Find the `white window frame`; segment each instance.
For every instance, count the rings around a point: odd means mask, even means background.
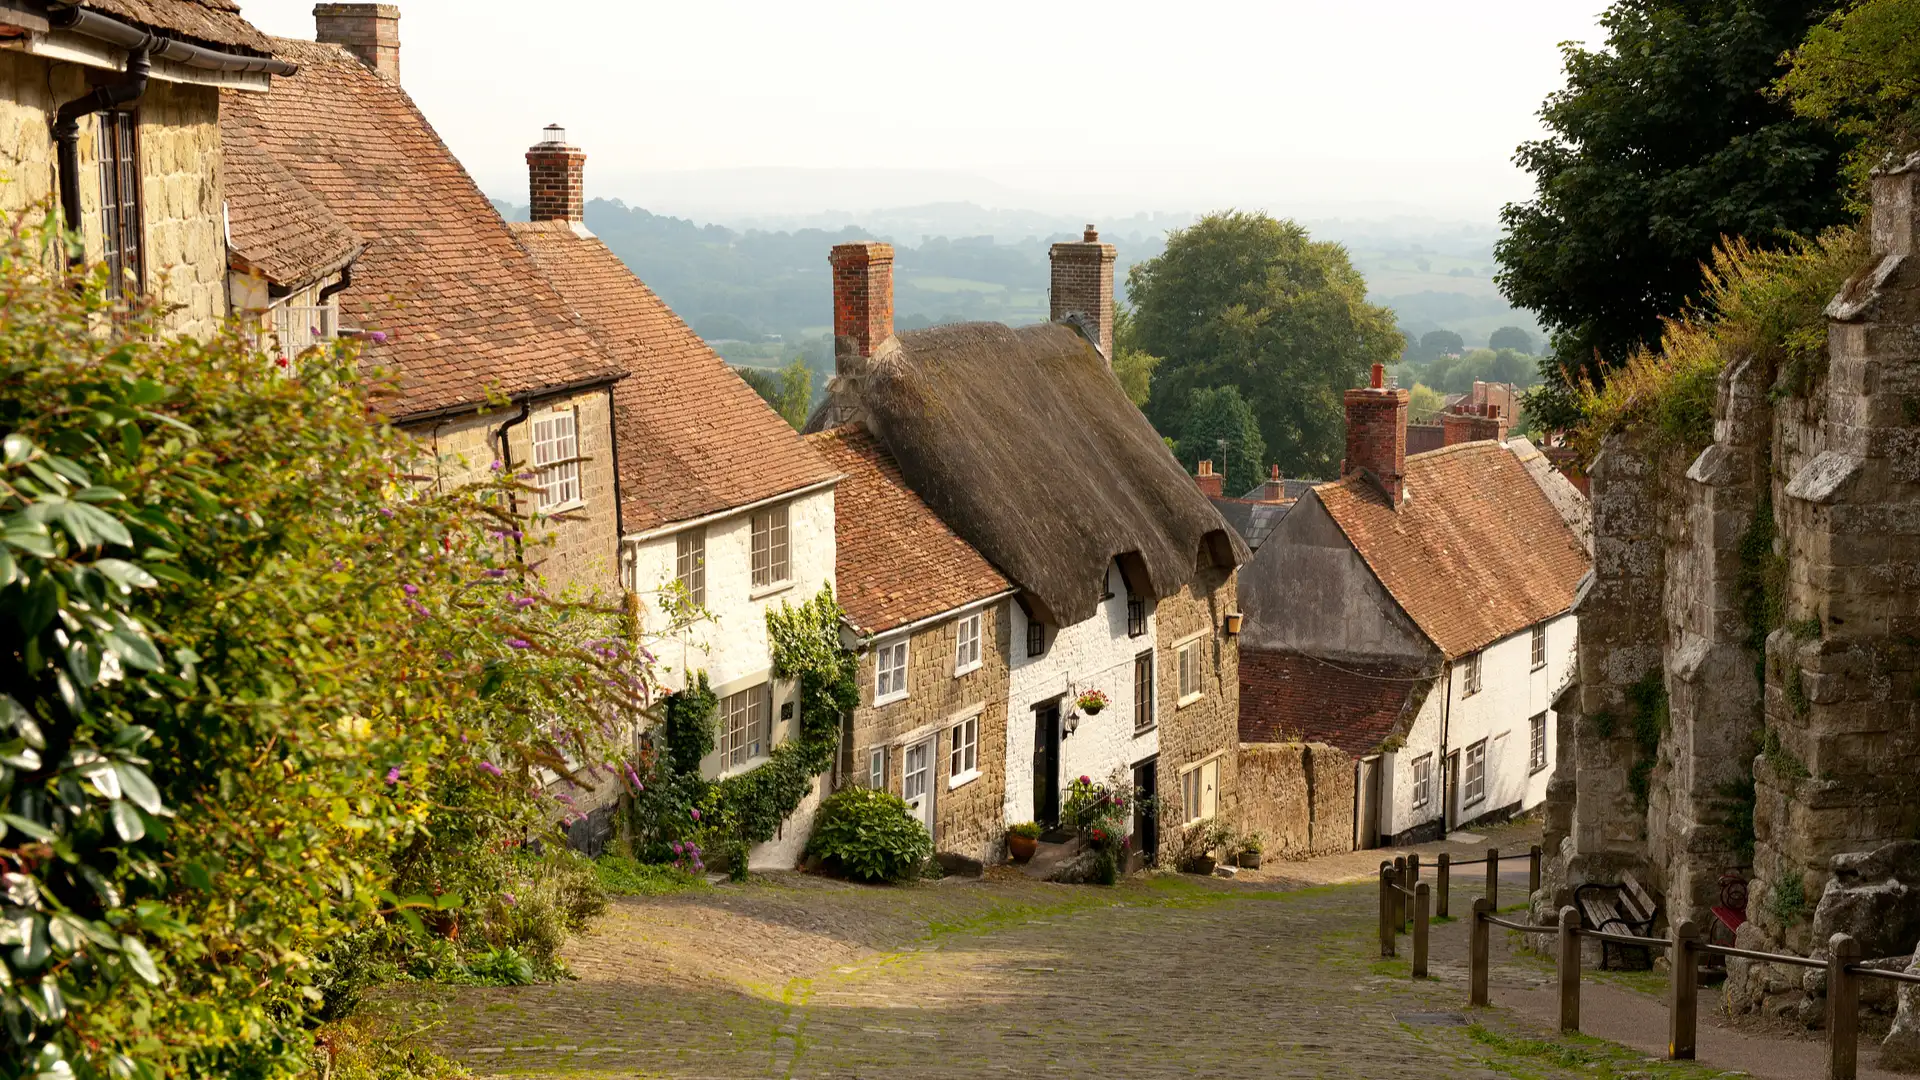
[[[675,535],[675,580],[682,588],[686,601],[694,607],[705,607],[706,533],[704,526],[684,531]]]
[[[955,678],[981,668],[982,662],[983,611],[977,610],[956,619]]]
[[[761,683],[721,697],[716,708],[718,747],[721,757],[720,764],[723,775],[747,770],[766,760],[770,755],[773,736],[772,683]]]
[[[1535,624],[1531,631],[1530,647],[1531,651],[1531,670],[1538,670],[1544,668],[1547,662],[1547,627],[1545,623]]]
[[[755,590],[772,589],[790,584],[792,579],[790,533],[790,504],[783,503],[750,514],[750,587]]]
[[[1463,755],[1463,769],[1462,806],[1473,806],[1485,800],[1487,785],[1487,740],[1483,739],[1468,746]]]
[[[577,407],[547,409],[534,415],[531,422],[532,454],[535,471],[536,509],[542,513],[552,513],[585,506],[584,494],[580,471],[579,420]]]
[[[976,711],[956,721],[949,729],[949,790],[959,787],[976,779],[981,775],[978,764],[978,736],[981,713]]]
[[[1190,826],[1213,817],[1217,814],[1217,792],[1219,757],[1214,757],[1184,768],[1179,774],[1181,784],[1183,825]]]
[[[910,640],[906,635],[882,642],[875,646],[875,672],[873,706],[879,706],[905,699],[908,695],[909,649]]]
[[[1418,757],[1413,763],[1411,769],[1412,783],[1412,809],[1419,810],[1428,806],[1432,800],[1432,779],[1434,755],[1430,753]]]
[[[1202,648],[1204,641],[1204,632],[1176,643],[1176,688],[1178,692],[1177,707],[1183,708],[1201,700],[1205,695]]]
[[[1475,652],[1463,660],[1462,698],[1473,696],[1481,691],[1483,684],[1483,664],[1484,650]]]
[[[888,771],[889,747],[883,745],[874,747],[869,750],[868,777],[868,788],[884,791],[888,789]]]
[[[1543,711],[1530,718],[1530,775],[1544,771],[1547,766],[1547,713]]]

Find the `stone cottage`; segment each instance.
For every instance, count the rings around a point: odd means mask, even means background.
[[[1052,323],[1014,329],[986,322],[893,333],[892,247],[878,242],[838,245],[832,253],[837,374],[810,430],[860,422],[895,461],[907,486],[1018,589],[1008,610],[1009,667],[1003,822],[1058,823],[1064,787],[1075,777],[1116,778],[1163,800],[1167,820],[1135,820],[1140,847],[1150,853],[1185,825],[1236,813],[1235,740],[1238,691],[1234,582],[1246,551],[1126,397],[1110,368],[1112,249],[1090,228],[1083,241],[1053,246]],[[1111,704],[1096,714],[1075,704],[1086,691],[1101,690]]]
[[[1331,743],[1357,758],[1355,846],[1426,840],[1460,826],[1525,810],[1544,801],[1555,758],[1554,696],[1570,677],[1578,627],[1569,608],[1592,559],[1581,537],[1585,501],[1524,439],[1498,441],[1497,419],[1477,413],[1478,425],[1449,425],[1454,444],[1424,454],[1406,455],[1407,391],[1386,386],[1376,364],[1371,387],[1347,391],[1347,448],[1342,479],[1315,487],[1296,502],[1240,575],[1240,598],[1246,614],[1241,663],[1241,738],[1248,743],[1303,739]]]
[[[245,20],[232,0],[86,0],[75,5],[16,0],[0,8],[0,211],[13,221],[35,222],[50,208],[83,239],[85,264],[106,264],[114,290],[150,296],[176,309],[165,320],[176,331],[206,337],[228,316],[222,207],[227,194],[220,119],[223,98],[261,96],[273,76],[292,75],[296,65],[272,54],[272,42]]]
[[[862,785],[899,794],[933,837],[936,852],[990,863],[1004,858],[1008,664],[1013,588],[1007,578],[950,528],[909,488],[889,453],[865,429],[855,424],[808,435],[807,440],[842,477],[835,492],[838,591],[850,632],[861,642],[860,706],[844,718],[835,786]]]

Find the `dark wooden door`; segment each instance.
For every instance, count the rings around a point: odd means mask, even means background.
[[[1045,828],[1057,828],[1060,819],[1061,713],[1058,702],[1036,707],[1035,745],[1033,759],[1034,820]]]
[[[1158,846],[1158,823],[1155,808],[1157,793],[1157,759],[1150,759],[1135,766],[1133,770],[1134,802],[1134,831],[1135,841],[1147,865],[1157,865]]]

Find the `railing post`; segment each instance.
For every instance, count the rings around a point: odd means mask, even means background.
[[[1391,957],[1395,955],[1394,935],[1391,921],[1391,892],[1394,882],[1391,864],[1382,862],[1379,878],[1379,902],[1378,925],[1380,952],[1381,957]]]
[[[1859,943],[1849,935],[1837,932],[1830,938],[1827,977],[1827,1021],[1829,1048],[1828,1080],[1856,1080],[1857,1064],[1859,976],[1847,968],[1859,962],[1861,954]]]
[[[1412,974],[1412,978],[1426,978],[1428,974],[1428,955],[1430,892],[1428,883],[1420,882],[1415,885]]]
[[[1564,1032],[1578,1032],[1580,1027],[1580,946],[1578,936],[1578,915],[1576,909],[1570,906],[1559,910],[1558,940],[1559,944],[1558,965],[1560,1000],[1560,1029]]]
[[[1395,883],[1398,887],[1394,893],[1393,925],[1395,934],[1405,931],[1408,913],[1408,904],[1404,891],[1407,887],[1406,860],[1404,856],[1397,856],[1394,860]]]
[[[1420,882],[1420,858],[1416,852],[1407,856],[1407,876],[1403,884],[1409,897]],[[1409,902],[1408,912],[1409,918],[1413,918],[1412,906]]]
[[[1496,913],[1498,909],[1498,888],[1499,854],[1498,849],[1489,848],[1486,857],[1485,894]]]
[[[1698,984],[1697,967],[1698,955],[1695,946],[1699,933],[1694,923],[1686,920],[1673,928],[1671,938],[1670,973],[1671,985],[1669,1060],[1691,1060],[1695,1058],[1696,1048]]]
[[[1435,907],[1434,913],[1437,917],[1446,918],[1450,912],[1448,903],[1450,879],[1450,868],[1451,862],[1449,853],[1442,852],[1438,855],[1436,869]]]
[[[1542,849],[1540,845],[1536,844],[1531,846],[1529,854],[1529,886],[1528,891],[1529,897],[1538,892],[1541,886],[1542,868]]]
[[[1477,898],[1472,902],[1469,950],[1470,982],[1470,1006],[1485,1006],[1489,1004],[1489,966],[1490,926],[1485,920],[1492,910],[1485,898]]]

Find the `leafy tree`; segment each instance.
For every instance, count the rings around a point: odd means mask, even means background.
[[[1113,369],[1125,392],[1137,408],[1145,409],[1150,398],[1152,375],[1161,363],[1161,358],[1148,353],[1136,343],[1132,309],[1124,303],[1116,303],[1114,310],[1114,348]]]
[[[1429,422],[1437,418],[1444,408],[1446,395],[1421,383],[1414,383],[1410,388],[1409,420],[1418,423]]]
[[[1856,202],[1864,208],[1867,171],[1890,157],[1898,161],[1920,146],[1920,6],[1909,0],[1865,0],[1834,14],[1812,30],[1792,58],[1792,66],[1775,87],[1775,94],[1789,102],[1795,114],[1827,124],[1854,142],[1845,159],[1844,172],[1853,185]]]
[[[1138,347],[1165,359],[1153,373],[1147,413],[1161,431],[1185,438],[1180,426],[1196,389],[1233,386],[1251,407],[1267,450],[1290,475],[1333,475],[1344,449],[1343,390],[1361,384],[1370,364],[1393,362],[1404,344],[1389,310],[1366,302],[1366,285],[1340,245],[1313,241],[1300,225],[1257,213],[1228,212],[1209,215],[1187,229],[1171,232],[1164,253],[1133,266],[1128,281]]]
[[[797,356],[776,374],[763,369],[748,367],[734,367],[735,371],[784,419],[797,430],[806,424],[813,396],[813,373],[805,358]]]
[[[1441,329],[1425,333],[1420,340],[1420,350],[1425,357],[1439,357],[1449,355],[1459,355],[1465,351],[1464,341],[1459,334],[1448,330]]]
[[[1515,159],[1535,177],[1535,198],[1502,209],[1507,235],[1496,244],[1501,289],[1514,304],[1533,310],[1554,336],[1547,376],[1563,389],[1567,378],[1599,377],[1642,345],[1657,342],[1663,316],[1677,316],[1705,287],[1701,268],[1724,235],[1772,247],[1815,234],[1847,217],[1837,175],[1845,143],[1815,120],[1797,116],[1765,91],[1782,73],[1781,58],[1836,6],[1829,0],[1618,0],[1600,18],[1608,37],[1604,49],[1563,46],[1567,86],[1548,97],[1541,114],[1551,135],[1520,146]],[[1548,427],[1571,422],[1572,397],[1562,392],[1536,398]]]
[[[1181,434],[1175,449],[1175,456],[1191,473],[1201,460],[1210,460],[1225,477],[1225,491],[1232,496],[1253,489],[1266,477],[1266,450],[1257,417],[1234,385],[1193,390],[1180,426]]]
[[[1488,347],[1495,350],[1507,349],[1522,354],[1533,354],[1534,344],[1532,336],[1522,328],[1506,325],[1495,330],[1489,337]]]

